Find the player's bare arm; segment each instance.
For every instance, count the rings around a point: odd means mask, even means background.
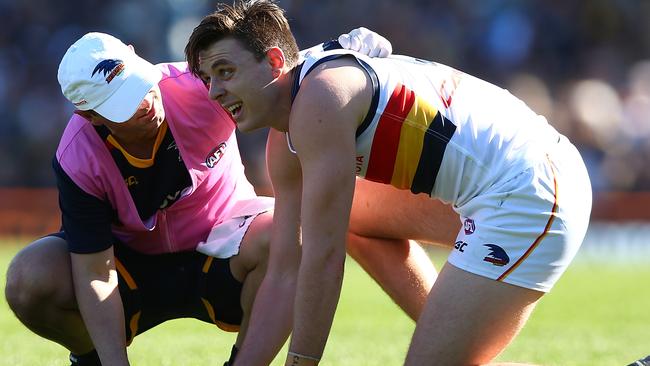
[[[75,293],[82,318],[103,364],[112,365],[128,365],[126,349],[126,339],[124,327],[124,314],[120,295],[118,289],[118,280],[113,253],[113,248],[111,247],[101,252],[89,254],[71,254],[71,263]]]
[[[237,357],[236,364],[249,365],[270,364],[286,340],[291,329],[296,280],[300,258],[300,226],[300,170],[298,160],[288,149],[284,134],[273,130],[269,134],[267,145],[268,169],[273,186],[276,200],[270,244],[269,262],[265,277],[256,295],[249,327],[246,331],[251,337],[245,337],[240,352]]]
[[[370,81],[363,70],[351,60],[343,59],[323,64],[304,80],[293,105],[290,121],[289,132],[301,164],[303,178],[301,213],[303,250],[299,273],[296,297],[293,334],[286,365],[315,364],[322,354],[330,329],[340,293],[345,255],[345,242],[355,182],[355,130],[367,112],[372,93]]]

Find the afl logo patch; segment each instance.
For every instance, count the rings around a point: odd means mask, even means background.
[[[222,142],[222,143],[210,151],[210,152],[206,158],[205,163],[208,168],[212,168],[218,163],[225,151],[226,146],[226,142]]]
[[[468,218],[464,221],[463,225],[464,231],[466,235],[470,235],[473,234],[476,228],[475,225],[474,220],[470,218]]]

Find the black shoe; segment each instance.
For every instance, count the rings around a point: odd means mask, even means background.
[[[95,350],[83,355],[77,355],[70,353],[69,359],[71,363],[71,366],[102,366],[96,350]]]
[[[628,365],[629,366],[650,366],[650,354],[649,356],[634,362]]]
[[[229,360],[224,363],[224,366],[231,366],[233,365],[238,352],[238,349],[234,344],[231,350],[231,354]]]

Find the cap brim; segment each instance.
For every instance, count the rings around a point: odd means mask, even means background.
[[[156,67],[150,63],[138,57],[137,62],[130,64],[131,70],[125,70],[130,73],[122,84],[108,99],[98,106],[93,110],[110,121],[118,123],[124,122],[131,118],[135,113],[140,104],[147,94],[162,78],[162,72]]]

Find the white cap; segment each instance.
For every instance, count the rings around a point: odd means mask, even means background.
[[[88,33],[73,44],[64,55],[58,68],[58,79],[64,96],[80,110],[93,110],[112,122],[123,122],[131,118],[146,95],[160,80],[162,76],[161,71],[149,62],[136,55],[132,49],[113,36],[102,33]]]

